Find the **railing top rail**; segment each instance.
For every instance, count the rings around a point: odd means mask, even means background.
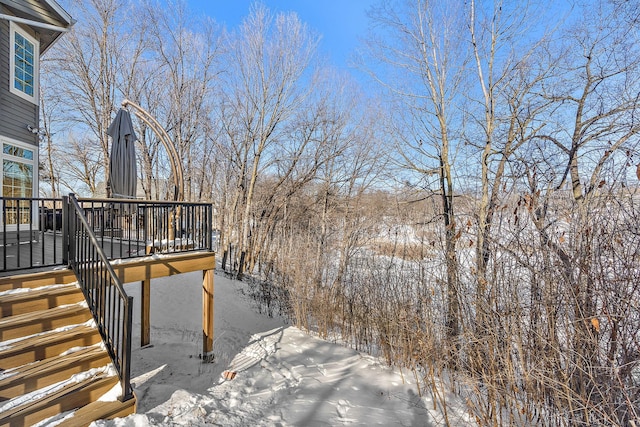
[[[77,198],[76,200],[79,202],[88,203],[92,202],[97,203],[122,203],[127,204],[150,205],[159,205],[182,206],[186,205],[199,206],[206,206],[211,205],[211,203],[203,202],[170,201],[158,201],[154,200],[134,199],[127,199],[105,198]]]
[[[85,216],[83,215],[77,215],[77,217],[83,225],[93,245],[100,260],[106,268],[114,283],[118,292],[122,298],[127,299],[128,296],[119,278],[113,268],[91,228]],[[70,195],[69,199],[71,203],[78,212],[82,212],[82,208],[79,204],[77,199],[72,195]]]
[[[60,201],[64,200],[62,198],[46,197],[17,197],[1,196],[0,200],[27,200],[36,202],[39,201]]]

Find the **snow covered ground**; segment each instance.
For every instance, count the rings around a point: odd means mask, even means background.
[[[311,336],[277,318],[270,318],[260,314],[243,290],[248,285],[219,275],[215,275],[215,316],[214,363],[203,363],[199,358],[202,345],[201,330],[201,273],[197,272],[151,281],[151,346],[139,348],[140,310],[138,306],[134,315],[134,344],[132,370],[134,389],[138,398],[138,413],[125,418],[94,423],[99,426],[272,426],[383,425],[424,426],[441,425],[442,417],[428,397],[419,397],[410,373],[391,369],[375,358]],[[127,284],[125,290],[139,302],[140,284]],[[459,412],[455,418],[457,425],[466,425],[465,417]],[[238,373],[232,380],[223,378],[225,370]]]

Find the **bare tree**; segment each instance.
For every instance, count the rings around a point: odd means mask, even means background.
[[[242,275],[247,253],[250,249],[250,224],[255,192],[266,155],[280,137],[285,124],[302,104],[311,89],[310,70],[318,41],[295,14],[279,14],[274,16],[263,6],[254,6],[249,15],[240,26],[239,31],[230,35],[228,49],[228,69],[224,77],[223,102],[223,116],[226,137],[230,139],[231,152],[238,169],[236,194],[232,206],[232,216],[242,221],[238,234],[240,254],[238,275]]]
[[[487,393],[478,395],[477,401],[487,400],[477,406],[483,408],[483,417],[489,422],[501,422],[501,405],[505,398],[498,398],[498,390],[505,381],[500,377],[506,366],[518,365],[509,359],[509,347],[520,338],[513,334],[513,326],[520,322],[503,313],[514,304],[502,295],[515,297],[508,281],[504,280],[508,270],[498,256],[504,243],[505,228],[501,211],[514,192],[515,185],[509,174],[521,151],[544,126],[540,118],[551,103],[538,95],[554,68],[549,58],[545,33],[537,40],[529,36],[530,26],[539,26],[526,3],[513,3],[495,2],[491,4],[472,1],[469,5],[469,31],[475,69],[475,89],[471,91],[470,122],[466,130],[467,143],[473,152],[468,154],[472,160],[471,173],[478,176],[473,215],[476,220],[475,230],[471,230],[471,221],[467,221],[469,232],[475,233],[475,260],[471,279],[475,281],[475,298],[466,300],[470,315],[469,324],[474,326],[468,333],[471,372],[479,376],[484,384],[488,384]],[[538,295],[534,288],[530,294]]]
[[[603,227],[593,220],[599,217],[596,213],[604,209],[603,188],[614,188],[616,175],[607,174],[606,167],[618,157],[626,158],[637,152],[637,136],[640,131],[640,123],[637,118],[640,105],[640,56],[636,38],[630,36],[629,28],[621,24],[617,17],[617,11],[604,1],[590,7],[583,20],[570,30],[566,49],[560,63],[563,73],[547,89],[544,96],[555,103],[552,117],[547,118],[549,129],[539,138],[552,146],[546,148],[555,150],[556,158],[548,160],[556,170],[552,188],[540,188],[536,165],[530,168],[529,182],[535,203],[534,222],[544,242],[562,265],[561,274],[565,283],[564,292],[570,303],[570,313],[575,322],[566,332],[571,338],[572,363],[575,369],[567,380],[572,390],[580,400],[583,410],[575,414],[576,420],[587,422],[598,417],[588,406],[595,392],[599,399],[609,399],[598,391],[597,368],[604,363],[600,348],[602,339],[597,321],[601,308],[599,302],[603,297],[593,285],[594,264],[597,259],[595,234]],[[565,219],[568,223],[566,232],[559,241],[553,235],[558,219],[550,209],[566,187],[568,191],[570,204]],[[572,243],[564,245],[565,239]]]
[[[56,126],[57,116],[60,112],[60,98],[53,93],[54,91],[47,87],[47,81],[42,81],[40,87],[40,114],[41,148],[44,148],[44,162],[41,153],[40,160],[40,177],[41,181],[48,182],[51,188],[50,197],[56,198],[61,196],[60,191],[60,182],[61,168],[59,168],[54,159],[54,132],[57,132]],[[41,62],[42,73],[47,74],[46,70],[49,63],[45,60]]]
[[[373,10],[371,16],[374,22],[387,33],[369,41],[368,47],[378,62],[377,67],[386,66],[383,70],[391,70],[390,74],[385,76],[375,67],[372,75],[387,88],[397,101],[396,108],[398,123],[393,129],[394,136],[398,141],[397,149],[402,167],[417,174],[423,186],[430,189],[441,199],[444,242],[447,309],[446,318],[446,333],[453,343],[460,332],[460,319],[458,269],[456,242],[459,236],[454,210],[454,173],[452,169],[457,141],[459,143],[461,118],[453,104],[463,95],[463,82],[468,50],[463,43],[466,37],[458,30],[464,27],[464,10],[461,6],[421,0],[417,2],[404,1],[385,4]],[[452,363],[456,356],[456,351],[452,348]]]
[[[57,150],[52,160],[62,171],[59,178],[62,184],[76,194],[89,194],[90,196],[97,197],[103,189],[100,185],[103,181],[100,174],[103,162],[101,151],[95,149],[92,138],[84,136],[77,136],[72,133],[68,135],[68,140],[63,148]]]
[[[130,81],[135,75],[144,50],[144,22],[135,22],[129,18],[128,4],[123,0],[92,0],[87,2],[73,0],[69,6],[70,12],[78,21],[69,34],[53,47],[48,57],[52,63],[49,75],[58,87],[68,120],[84,127],[92,134],[102,154],[103,171],[108,170],[109,154],[109,143],[106,131],[113,118],[113,114],[123,96],[128,90]]]
[[[221,46],[216,25],[210,18],[199,18],[190,14],[183,3],[173,3],[171,9],[159,8],[153,3],[148,3],[146,9],[146,16],[148,16],[151,51],[154,57],[153,64],[157,71],[155,83],[160,90],[155,91],[157,102],[153,103],[152,113],[163,123],[175,146],[185,171],[185,198],[191,201],[197,181],[193,173],[203,158],[199,149],[207,140],[207,132],[211,127],[209,123],[214,98],[213,93],[217,72],[217,61],[220,55]],[[195,26],[199,31],[192,31]]]

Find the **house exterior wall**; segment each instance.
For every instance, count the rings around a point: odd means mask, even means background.
[[[38,136],[32,133],[27,128],[27,124],[37,129],[39,121],[38,108],[39,106],[10,92],[10,22],[0,19],[0,128],[0,136],[6,137],[26,143],[37,147],[38,143]],[[31,35],[38,40],[37,35],[24,26],[20,26],[21,30]]]
[[[2,241],[8,243],[36,238],[39,218],[37,203],[22,199],[12,199],[12,197],[38,197],[38,149],[39,135],[31,130],[39,128],[39,67],[40,55],[50,46],[74,23],[71,18],[54,0],[0,0],[0,53],[0,230]]]

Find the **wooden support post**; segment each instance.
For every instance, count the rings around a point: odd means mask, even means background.
[[[210,359],[213,348],[214,324],[214,269],[203,270],[203,300],[202,307],[203,347],[203,360]]]
[[[150,344],[150,279],[147,278],[141,282],[141,341],[140,343],[142,347]]]

